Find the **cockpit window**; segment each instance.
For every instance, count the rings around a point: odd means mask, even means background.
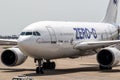
[[[37,36],[41,36],[41,34],[40,33],[36,31],[37,32],[22,32],[21,35],[26,35],[27,36],[32,35]]]
[[[40,36],[40,33],[38,32],[36,32],[37,36]]]
[[[39,32],[35,31],[37,32],[33,32],[33,35],[36,36],[41,36]]]
[[[25,32],[23,32],[19,35],[25,35]]]
[[[37,36],[36,32],[33,32],[33,35],[36,36]]]
[[[26,35],[32,35],[32,32],[26,32]]]

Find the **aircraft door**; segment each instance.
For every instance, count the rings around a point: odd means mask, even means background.
[[[49,33],[51,39],[51,43],[54,44],[58,41],[57,40],[55,32],[53,28],[51,27],[46,27]]]

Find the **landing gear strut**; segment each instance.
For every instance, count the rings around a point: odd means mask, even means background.
[[[37,61],[38,63],[38,67],[36,69],[36,74],[44,74],[44,71],[42,70],[49,69],[55,69],[56,65],[55,62],[50,62],[50,60],[46,60],[46,61],[45,63],[43,59],[38,59],[40,60],[36,59],[35,58],[35,63]]]
[[[36,74],[44,74],[43,70],[42,63],[43,60],[41,59],[36,61],[38,61],[38,67],[36,69]]]

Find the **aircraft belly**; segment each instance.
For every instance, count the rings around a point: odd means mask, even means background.
[[[70,57],[82,54],[83,53],[78,50],[74,49],[73,48],[73,47],[69,45],[64,46],[66,45],[63,46],[63,47],[59,45],[53,44],[44,44],[40,43],[42,44],[36,45],[36,47],[28,47],[30,48],[26,47],[28,48],[24,50],[26,52],[24,53],[28,53],[26,54],[34,58],[39,58],[50,59],[63,58]]]

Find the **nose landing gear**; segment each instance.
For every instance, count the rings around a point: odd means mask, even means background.
[[[44,71],[42,70],[51,69],[55,69],[56,65],[55,62],[50,62],[50,60],[46,60],[46,61],[45,63],[43,59],[38,59],[40,60],[36,59],[35,58],[35,62],[38,61],[38,67],[36,69],[36,74],[44,74]]]

